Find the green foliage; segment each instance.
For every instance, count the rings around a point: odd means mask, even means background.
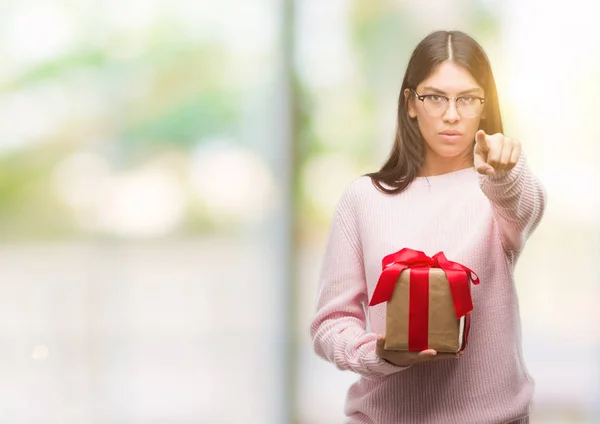
[[[55,196],[56,191],[53,183],[52,174],[56,161],[64,152],[51,145],[36,150],[36,154],[25,152],[0,157],[0,237],[3,241],[27,238],[51,238],[73,234],[76,228],[68,210]]]
[[[156,143],[172,144],[188,148],[193,147],[200,139],[214,134],[233,133],[239,118],[237,106],[239,99],[237,95],[217,90],[210,90],[188,98],[175,105],[170,105],[161,110],[155,115],[151,115],[125,129],[123,136],[129,141],[136,144],[139,148]]]

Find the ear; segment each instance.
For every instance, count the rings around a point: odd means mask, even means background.
[[[407,101],[407,106],[408,114],[410,118],[415,119],[417,115],[416,110],[414,104],[414,98],[412,97],[412,93],[410,89],[406,88],[403,93],[406,101]]]

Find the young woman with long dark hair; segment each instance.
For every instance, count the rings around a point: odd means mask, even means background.
[[[331,227],[321,273],[316,312],[310,329],[316,353],[343,370],[351,370],[361,376],[349,390],[345,410],[349,424],[496,424],[528,422],[534,384],[524,365],[520,335],[520,318],[514,278],[515,266],[528,238],[542,219],[546,203],[545,190],[529,168],[520,143],[504,133],[495,83],[489,60],[481,47],[473,38],[459,31],[439,31],[429,35],[418,44],[410,58],[399,95],[396,136],[390,155],[380,170],[358,178],[349,184],[338,203]],[[386,323],[386,304],[368,306],[383,267],[382,258],[405,247],[432,254],[442,250],[450,260],[466,265],[478,274],[481,284],[472,287],[473,308],[468,346],[463,354],[437,352],[429,348],[419,352],[386,350],[384,346]]]

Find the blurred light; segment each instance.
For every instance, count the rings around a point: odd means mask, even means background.
[[[600,176],[595,159],[600,151],[595,141],[600,133],[590,122],[594,115],[591,99],[595,99],[594,92],[598,91],[595,75],[588,71],[593,63],[599,63],[600,55],[589,48],[589,44],[582,40],[594,41],[578,29],[592,24],[595,17],[592,3],[579,4],[576,14],[565,14],[563,5],[546,3],[542,9],[535,1],[514,3],[507,11],[504,57],[507,64],[503,75],[506,80],[506,97],[522,127],[519,136],[523,144],[525,152],[550,193],[548,213],[590,228],[597,228],[600,224],[597,218],[600,207],[600,195],[586,188],[586,181],[593,186]],[[531,27],[531,16],[540,14],[535,31]],[[556,30],[556,22],[561,22],[561,31]],[[560,60],[556,58],[557,50],[561,52]],[[579,148],[572,148],[576,140]],[[563,199],[558,202],[551,199]]]
[[[16,3],[13,16],[6,21],[10,23],[6,29],[4,45],[9,56],[16,58],[28,65],[57,57],[68,51],[76,38],[73,24],[77,21],[67,14],[65,9],[55,2],[45,2],[41,1],[30,4]]]
[[[465,14],[468,13],[468,9],[473,7],[472,3],[457,1],[436,1],[432,8],[432,2],[412,1],[405,1],[401,6],[404,14],[409,14],[414,22],[418,22],[422,33],[426,33],[445,28],[460,26],[463,24]]]
[[[196,0],[187,0],[184,8],[178,3],[178,7],[174,7],[173,14],[181,24],[183,28],[186,28],[190,35],[197,40],[210,40],[215,38],[215,34],[219,32],[216,27],[222,22],[222,18],[228,8],[230,9],[234,6],[224,0],[217,2],[199,2]]]
[[[600,228],[600,193],[596,190],[590,190],[590,187],[597,187],[600,179],[597,168],[583,164],[564,164],[559,173],[554,169],[538,173],[545,186],[551,190],[551,200],[561,200],[551,202],[551,206],[548,210],[548,215],[553,214],[560,219],[576,223],[590,229]]]
[[[274,196],[276,192],[275,182],[265,162],[254,153],[235,146],[225,141],[214,140],[199,147],[193,155],[191,167],[191,182],[202,203],[207,207],[207,211],[211,219],[217,221],[233,219],[238,222],[260,222],[274,205]]]
[[[245,2],[234,0],[222,0],[218,2],[198,2],[194,0],[187,0],[185,8],[178,4],[172,11],[173,15],[181,24],[192,38],[199,39],[209,39],[218,40],[222,42],[232,57],[242,54],[249,54],[267,52],[271,49],[272,43],[275,39],[277,28],[277,9],[272,7],[272,2],[268,0],[256,0],[249,2]],[[227,19],[222,18],[227,15]]]
[[[160,21],[161,10],[159,10],[159,2],[146,0],[130,0],[126,1],[116,0],[105,0],[101,3],[106,9],[111,29],[116,30],[124,29],[132,31],[146,29],[154,25]]]
[[[74,211],[77,221],[84,227],[91,230],[126,236],[154,236],[163,235],[175,229],[182,219],[185,211],[186,201],[183,191],[178,182],[166,170],[156,166],[149,165],[139,170],[131,171],[122,175],[112,175],[107,161],[98,155],[87,153],[77,153],[66,158],[57,168],[55,174],[55,184],[61,197]]]
[[[99,206],[99,226],[109,232],[124,236],[158,236],[166,234],[176,228],[183,218],[186,202],[181,188],[176,180],[163,170],[148,168],[111,178],[108,195]]]
[[[225,43],[228,51],[232,54],[248,54],[264,52],[268,52],[275,37],[277,28],[276,23],[276,16],[269,2],[265,1],[259,2],[238,2],[232,7],[225,10],[229,19],[220,19],[221,26],[220,31],[222,39]]]
[[[48,358],[49,354],[49,348],[45,345],[36,345],[33,350],[31,357],[33,360],[40,361],[44,361]]]
[[[0,116],[2,116],[2,124],[0,128],[0,150],[5,150],[24,147],[29,144],[41,141],[58,130],[68,115],[69,111],[68,97],[56,85],[39,87],[35,89],[23,91],[0,97]]]
[[[320,213],[330,216],[339,200],[342,193],[348,185],[350,181],[354,180],[358,174],[357,167],[345,156],[332,154],[312,158],[306,165],[301,173],[302,188],[309,201],[318,208]]]
[[[356,65],[350,43],[350,34],[348,14],[352,3],[345,0],[338,0],[323,2],[316,0],[309,0],[298,3],[298,28],[310,28],[310,31],[298,31],[298,53],[297,64],[299,71],[306,80],[308,84],[314,87],[321,87],[336,86],[345,82],[351,77]]]
[[[110,166],[104,158],[98,155],[90,153],[75,153],[65,158],[57,167],[55,171],[55,184],[61,198],[74,210],[84,212],[92,208],[96,208],[107,190],[110,176]]]

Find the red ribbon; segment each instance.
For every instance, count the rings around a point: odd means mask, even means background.
[[[441,251],[432,257],[428,256],[423,252],[405,248],[399,251],[385,257],[382,262],[383,269],[370,302],[368,306],[373,306],[390,300],[401,272],[408,268],[411,272],[409,294],[410,299],[409,312],[409,350],[420,350],[427,349],[428,339],[429,281],[429,268],[442,268],[449,282],[457,320],[474,310],[469,285],[470,280],[477,286],[480,281],[476,273],[464,265],[448,260]]]

